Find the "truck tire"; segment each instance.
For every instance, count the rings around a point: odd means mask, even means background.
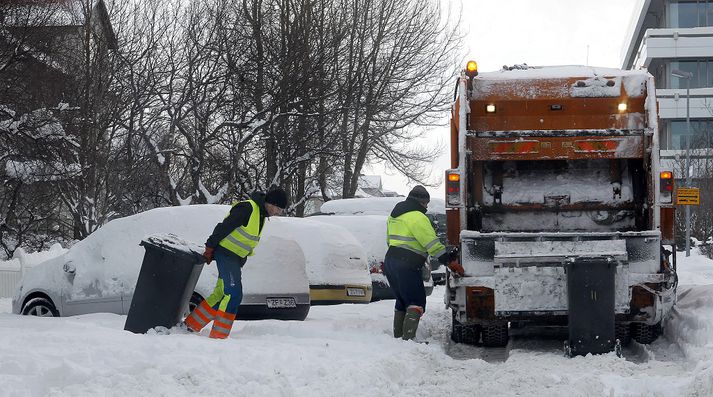
[[[653,325],[649,325],[644,323],[633,323],[631,326],[631,330],[633,339],[642,344],[649,344],[657,339],[661,332],[661,324],[659,323]]]
[[[481,334],[480,326],[476,325],[464,325],[455,319],[455,315],[453,315],[452,319],[451,340],[456,343],[473,344],[477,344],[480,339],[480,332]]]
[[[508,330],[508,323],[507,322],[503,323],[499,323],[488,325],[482,326],[482,335],[483,345],[487,347],[503,347],[507,345],[509,337]]]
[[[631,328],[630,324],[626,323],[621,323],[617,322],[615,326],[615,338],[619,340],[622,346],[626,346],[630,345],[632,339],[631,334]]]

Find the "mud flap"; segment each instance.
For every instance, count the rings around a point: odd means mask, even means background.
[[[566,344],[566,352],[569,356],[606,353],[614,351],[617,345],[615,337],[615,283],[616,261],[609,257],[600,257],[596,258],[578,258],[566,264],[568,295],[568,318],[569,338]]]

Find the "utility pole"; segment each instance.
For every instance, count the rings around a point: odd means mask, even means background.
[[[686,102],[686,116],[687,136],[686,143],[685,172],[686,179],[685,180],[686,187],[691,188],[690,155],[690,143],[692,136],[691,137],[690,118],[690,82],[692,77],[692,73],[676,69],[672,70],[672,75],[675,77],[686,80],[687,87]],[[686,226],[685,239],[686,258],[690,256],[690,205],[685,205],[685,222]]]

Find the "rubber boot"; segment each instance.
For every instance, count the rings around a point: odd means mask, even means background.
[[[395,311],[394,313],[393,332],[394,338],[401,338],[403,334],[404,318],[405,320],[406,312],[404,311]]]
[[[409,306],[407,309],[404,321],[403,327],[403,331],[402,340],[410,340],[415,337],[419,322],[424,310],[419,306]]]

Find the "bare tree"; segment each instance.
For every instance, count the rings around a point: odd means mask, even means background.
[[[352,15],[350,29],[345,41],[346,57],[340,78],[340,100],[343,109],[339,134],[343,136],[342,150],[344,154],[342,196],[351,197],[356,193],[358,178],[366,162],[381,159],[409,177],[424,184],[426,175],[422,172],[424,163],[432,161],[438,153],[438,149],[414,148],[408,145],[424,132],[417,127],[432,125],[449,107],[448,83],[455,74],[454,66],[459,42],[458,27],[450,24],[437,2],[402,2],[394,0],[357,0],[349,2]]]

